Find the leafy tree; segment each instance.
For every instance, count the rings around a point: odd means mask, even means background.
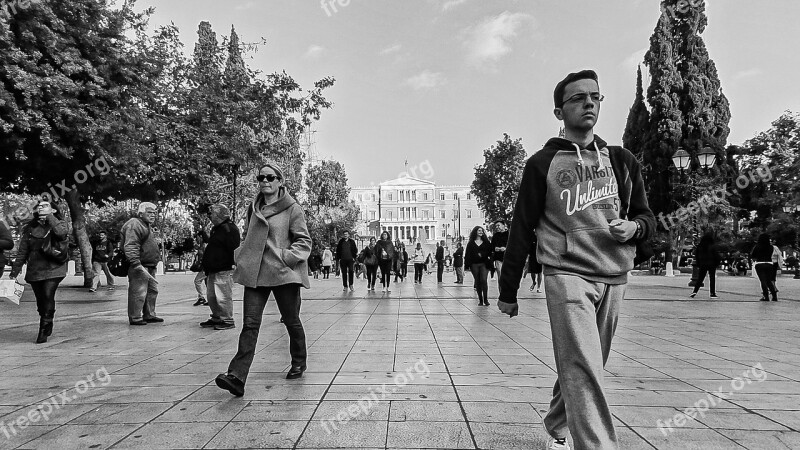
[[[471,191],[475,196],[479,207],[490,221],[502,219],[509,221],[512,219],[513,211],[522,177],[526,156],[521,139],[512,140],[508,134],[504,134],[504,138],[489,148],[484,150],[484,164],[475,166],[475,178],[471,185]]]
[[[319,164],[308,169],[306,176],[307,194],[309,207],[313,208],[318,212],[320,206],[326,206],[330,207],[342,205],[348,202],[348,197],[350,190],[347,184],[347,177],[344,166],[340,162],[336,161],[325,160]]]

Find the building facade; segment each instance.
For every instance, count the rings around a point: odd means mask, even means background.
[[[397,239],[406,244],[420,242],[424,244],[444,240],[449,244],[458,240],[459,236],[466,239],[474,226],[485,226],[485,219],[478,207],[476,199],[470,192],[469,186],[444,186],[438,187],[431,181],[410,177],[403,177],[383,182],[376,186],[351,188],[349,197],[361,210],[361,219],[355,233],[362,239],[367,239],[371,236],[378,236],[384,231],[388,231],[393,240]]]

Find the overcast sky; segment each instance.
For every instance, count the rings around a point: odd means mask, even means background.
[[[552,92],[555,84],[569,72],[587,68],[598,70],[604,100],[596,133],[612,144],[620,144],[627,115],[634,97],[636,65],[641,62],[660,12],[658,0],[507,0],[324,0],[325,8],[316,0],[139,0],[137,7],[155,6],[151,26],[175,23],[180,29],[187,52],[193,51],[199,21],[210,21],[220,40],[234,25],[243,42],[254,42],[263,37],[269,43],[247,60],[250,67],[268,72],[285,70],[305,87],[326,76],[336,77],[336,85],[325,93],[335,104],[313,127],[316,153],[321,157],[336,159],[345,165],[351,186],[366,186],[393,178],[404,170],[404,160],[439,184],[470,184],[474,165],[482,162],[482,151],[506,134],[522,139],[529,156],[559,131],[559,123],[553,116]],[[800,111],[800,92],[798,56],[800,4],[797,0],[707,0],[708,27],[703,37],[716,66],[732,112],[730,143],[739,144],[765,128],[785,110]]]

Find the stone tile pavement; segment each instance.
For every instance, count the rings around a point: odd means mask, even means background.
[[[426,448],[539,449],[546,443],[542,424],[555,374],[544,295],[522,290],[521,315],[511,320],[492,307],[479,307],[471,286],[453,284],[452,273],[441,286],[428,276],[422,286],[407,282],[394,284],[391,295],[366,293],[364,281],[358,279],[356,293],[342,293],[339,279],[313,281],[313,289],[303,292],[302,314],[309,344],[308,372],[299,380],[284,379],[289,366],[288,339],[273,302],[269,303],[245,397],[235,398],[214,386],[213,377],[224,371],[237,346],[238,330],[202,330],[197,324],[207,317],[208,307],[193,307],[192,274],[170,274],[162,277],[158,312],[167,322],[143,327],[127,326],[125,288],[91,294],[74,286],[80,279],[68,279],[58,294],[55,331],[47,344],[34,345],[38,321],[31,292],[27,292],[20,307],[0,303],[0,427],[0,448],[46,449],[157,448]],[[755,278],[719,277],[719,300],[710,300],[706,289],[695,299],[688,299],[687,276],[673,278],[636,276],[631,279],[605,381],[623,449],[800,448],[800,281],[783,276],[779,281],[781,302],[760,302]],[[693,405],[704,411],[689,416],[679,413]],[[241,302],[235,302],[237,326],[241,323]]]

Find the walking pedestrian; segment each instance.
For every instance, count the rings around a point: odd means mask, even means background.
[[[571,435],[577,449],[617,449],[619,445],[608,400],[602,386],[604,366],[609,355],[629,272],[634,266],[637,245],[645,251],[646,241],[655,229],[655,219],[648,205],[640,164],[630,152],[620,147],[610,147],[593,132],[602,99],[596,73],[590,69],[567,75],[554,89],[554,116],[563,122],[564,138],[552,138],[526,162],[513,215],[500,283],[499,309],[512,317],[518,314],[517,294],[525,261],[535,230],[538,236],[537,258],[544,268],[544,282],[558,377],[554,387],[550,408],[543,421],[550,438],[547,447],[551,449],[568,449],[567,432]]]
[[[114,247],[113,243],[108,238],[106,231],[100,231],[97,238],[93,241],[92,259],[92,263],[94,275],[90,292],[96,292],[100,285],[101,272],[105,273],[107,284],[107,290],[112,291],[115,289],[115,280],[108,267],[108,263],[113,255]]]
[[[161,323],[165,320],[156,316],[156,302],[158,294],[158,283],[155,278],[157,265],[160,260],[160,251],[151,228],[156,216],[156,205],[148,202],[141,202],[138,208],[138,216],[130,219],[123,226],[121,231],[125,256],[130,264],[128,275],[128,316],[130,325],[145,325],[149,323]]]
[[[445,241],[442,240],[440,243],[437,243],[435,258],[437,267],[437,283],[441,284],[443,282],[444,260],[444,251]]]
[[[785,263],[782,252],[776,244],[776,240],[773,238],[771,238],[771,243],[773,247],[773,251],[772,258],[773,268],[771,282],[772,280],[772,285],[776,293],[779,292],[776,285],[777,278],[777,274],[781,269]]]
[[[243,326],[240,334],[237,353],[230,362],[227,373],[218,375],[215,380],[217,386],[236,396],[242,396],[254,357],[264,309],[271,293],[274,297],[289,336],[289,347],[291,358],[291,367],[285,378],[292,379],[301,377],[307,368],[307,352],[304,330],[300,318],[301,299],[300,288],[310,288],[307,261],[313,244],[307,228],[304,210],[285,190],[283,173],[276,164],[270,163],[260,168],[258,177],[259,192],[248,210],[243,242],[235,258],[234,281],[244,286],[243,311]]]
[[[32,220],[23,227],[17,252],[9,277],[15,280],[21,272],[23,265],[28,264],[24,280],[30,284],[36,298],[37,308],[40,317],[39,330],[36,340],[37,344],[47,342],[47,338],[52,335],[54,316],[56,309],[55,295],[61,281],[66,277],[67,269],[67,259],[60,255],[66,250],[66,243],[68,239],[68,227],[59,209],[52,207],[49,201],[43,200],[38,202]],[[52,250],[48,252],[48,248],[60,251],[58,256]]]
[[[542,266],[539,262],[536,255],[538,244],[535,231],[533,234],[534,238],[528,253],[528,263],[527,261],[528,272],[531,276],[532,283],[530,289],[532,292],[541,293],[542,281],[543,276],[542,273]]]
[[[706,274],[708,274],[709,280],[710,298],[714,299],[718,297],[715,290],[716,286],[715,282],[717,266],[719,266],[721,258],[719,253],[713,236],[713,232],[707,231],[701,238],[696,249],[695,255],[699,271],[698,277],[695,283],[693,292],[690,294],[690,298],[694,298],[705,280]]]
[[[479,302],[479,306],[488,306],[488,276],[489,268],[492,264],[492,251],[491,242],[486,233],[483,227],[477,226],[471,231],[465,254],[465,266],[472,273],[474,281],[474,287],[477,292]]]
[[[380,239],[376,242],[376,253],[378,257],[379,265],[381,273],[382,293],[390,293],[391,269],[394,252],[394,247],[388,232],[385,231],[381,233]]]
[[[207,290],[207,278],[202,266],[204,250],[209,237],[202,224],[197,220],[194,225],[197,231],[195,237],[195,243],[197,250],[192,264],[190,270],[197,273],[193,281],[195,289],[197,293],[197,298],[193,306],[198,306],[207,305],[208,303],[205,297]]]
[[[9,227],[5,220],[0,217],[0,277],[2,277],[7,260],[5,254],[5,250],[12,250],[14,246],[13,238]]]
[[[400,251],[401,256],[400,261],[401,281],[404,281],[407,276],[408,267],[409,259],[409,255],[406,249],[404,244],[401,244],[401,253]]]
[[[349,289],[352,293],[354,290],[353,284],[354,280],[354,263],[358,252],[356,244],[354,240],[350,238],[350,234],[348,231],[344,231],[342,237],[338,243],[336,249],[336,254],[338,258],[341,269],[341,273],[343,286],[343,291],[347,291]]]
[[[321,252],[319,246],[316,244],[314,244],[309,258],[309,272],[313,275],[314,279],[318,279],[321,267]]]
[[[368,285],[368,291],[375,291],[375,286],[379,262],[376,253],[376,248],[377,242],[375,237],[371,237],[369,243],[362,251],[360,256],[365,268],[366,277]]]
[[[431,274],[431,267],[434,261],[434,260],[431,253],[429,252],[425,260],[425,264],[424,265],[426,273],[429,275]]]
[[[758,277],[761,287],[762,294],[761,301],[769,301],[771,293],[773,301],[777,301],[777,288],[773,279],[775,268],[773,264],[773,258],[774,248],[771,242],[769,233],[761,233],[758,238],[757,243],[752,250],[750,255],[754,262],[754,269]]]
[[[460,241],[456,245],[456,249],[453,255],[453,262],[454,270],[456,275],[456,279],[455,283],[459,284],[463,284],[463,280],[464,272],[463,268],[464,262],[464,250]]]
[[[492,236],[491,240],[493,247],[493,253],[492,258],[495,271],[497,275],[497,279],[499,280],[501,276],[501,271],[505,252],[508,241],[508,237],[507,224],[503,219],[495,221],[494,226],[494,233]]]
[[[331,251],[328,246],[323,246],[322,261],[323,279],[329,279],[331,267],[333,263],[333,255]]]
[[[399,279],[402,282],[403,276],[401,268],[402,262],[402,246],[399,240],[395,239],[394,250],[392,262],[392,270],[394,274],[394,282],[397,283]]]
[[[425,263],[426,259],[425,254],[420,242],[417,242],[413,257],[413,261],[415,270],[415,283],[422,284],[422,279],[425,268]]]
[[[200,323],[201,327],[217,330],[226,330],[235,328],[233,301],[233,270],[235,263],[234,252],[240,245],[240,233],[238,227],[230,220],[230,211],[224,204],[214,204],[209,209],[209,216],[213,226],[203,253],[202,268],[206,275],[207,299],[211,312],[210,319]]]

